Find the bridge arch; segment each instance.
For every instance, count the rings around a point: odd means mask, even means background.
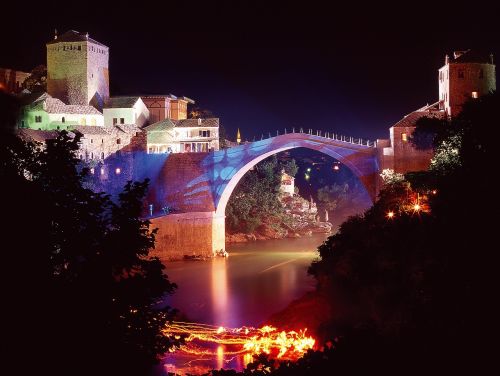
[[[374,202],[377,192],[378,165],[376,155],[376,148],[307,134],[293,133],[238,146],[234,148],[215,153],[214,157],[212,191],[216,216],[224,216],[226,207],[230,197],[240,180],[250,169],[263,160],[275,154],[288,150],[300,147],[318,151],[336,159],[352,171],[355,176],[360,180],[366,189],[372,201]],[[225,155],[216,155],[221,152]],[[219,163],[219,168],[215,167]]]

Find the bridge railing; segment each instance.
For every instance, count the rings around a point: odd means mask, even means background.
[[[281,134],[279,130],[276,130],[276,134],[269,132],[267,136],[262,133],[260,140],[293,133],[304,134],[312,135],[324,138],[357,145],[361,145],[369,147],[376,147],[376,142],[367,139],[357,138],[352,137],[343,135],[333,132],[327,132],[320,130],[306,129],[306,131],[301,127],[293,127],[291,128],[285,128]],[[255,136],[253,141],[256,141]]]

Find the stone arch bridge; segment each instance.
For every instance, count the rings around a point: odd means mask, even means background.
[[[372,142],[335,135],[327,137],[306,133],[289,133],[210,153],[193,153],[171,154],[165,161],[151,185],[148,201],[156,208],[167,206],[175,209],[173,214],[155,216],[152,220],[153,226],[158,228],[156,252],[159,256],[172,259],[188,255],[198,255],[211,256],[215,252],[225,248],[225,211],[226,205],[234,189],[244,174],[259,162],[272,155],[283,151],[301,147],[319,151],[336,159],[351,170],[359,179],[365,187],[371,198],[375,201],[379,188],[379,163],[376,145]]]

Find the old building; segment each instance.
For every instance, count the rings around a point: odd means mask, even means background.
[[[88,105],[68,105],[64,103],[59,99],[53,97],[46,93],[40,93],[24,97],[24,100],[27,104],[23,107],[21,116],[18,123],[19,128],[29,128],[39,130],[69,130],[79,125],[100,126],[104,126],[104,119],[102,114],[92,106]]]
[[[59,36],[55,34],[54,39],[46,44],[47,52],[47,93],[69,105],[91,105],[101,110],[105,102],[109,97],[109,71],[108,67],[109,55],[108,47],[89,37],[89,33],[82,33],[74,30],[70,30]]]
[[[206,152],[219,150],[219,118],[210,118],[206,119],[188,119],[178,120],[168,119],[149,125],[143,129],[147,134],[147,149],[148,153],[168,153],[191,152]]]
[[[192,104],[196,103],[191,99],[186,97],[176,97],[172,95],[171,96],[171,118],[174,120],[182,120],[187,119],[188,109],[188,104]]]
[[[171,100],[170,96],[152,95],[149,95],[140,97],[149,111],[149,120],[150,124],[156,123],[165,119],[171,119]]]
[[[496,78],[492,55],[487,55],[471,50],[466,51],[454,51],[453,58],[445,57],[445,65],[439,69],[438,75],[439,95],[439,100],[431,105],[427,105],[408,114],[390,128],[390,138],[386,140],[377,140],[379,152],[379,159],[382,165],[382,169],[388,168],[400,173],[425,170],[428,168],[433,154],[432,150],[419,150],[409,141],[416,127],[417,121],[423,117],[438,118],[444,119],[459,114],[465,101],[476,99],[496,89]]]
[[[23,83],[30,74],[31,73],[14,70],[12,69],[0,68],[0,91],[4,91],[8,93],[14,94],[19,93],[23,90],[22,85]]]
[[[111,155],[121,151],[132,143],[133,139],[140,136],[141,129],[133,125],[117,125],[115,126],[78,126],[73,129],[73,132],[79,132],[82,136],[80,141],[79,158],[86,161],[103,161]]]
[[[136,96],[121,96],[117,97],[112,97],[107,100],[103,109],[104,123],[107,126],[128,124],[140,127],[144,126],[149,120],[150,113],[148,109],[141,98]]]
[[[496,89],[496,80],[495,67],[493,59],[493,55],[481,53],[473,50],[467,50],[465,51],[455,51],[451,59],[447,54],[445,58],[445,65],[439,69],[439,99],[441,104],[440,108],[446,112],[448,116],[455,116],[460,112],[464,103],[472,98],[477,98],[490,92]]]
[[[295,186],[294,181],[296,179],[283,171],[282,172],[281,177],[280,192],[285,195],[292,196],[295,194]]]

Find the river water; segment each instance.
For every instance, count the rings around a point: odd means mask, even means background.
[[[315,288],[315,280],[307,274],[307,269],[313,259],[318,256],[316,249],[328,236],[323,234],[316,234],[312,236],[294,239],[269,240],[230,245],[226,248],[230,256],[226,258],[219,257],[208,261],[180,261],[167,263],[166,271],[170,280],[179,285],[174,295],[168,297],[165,302],[170,306],[178,309],[188,317],[191,322],[234,328],[245,326],[260,327],[273,314],[285,308],[289,303]],[[212,368],[231,368],[240,370],[245,366],[241,358],[224,358],[223,349],[218,348],[216,357],[210,359],[198,360],[175,353],[167,356],[155,374],[166,375],[168,371],[195,373]]]

